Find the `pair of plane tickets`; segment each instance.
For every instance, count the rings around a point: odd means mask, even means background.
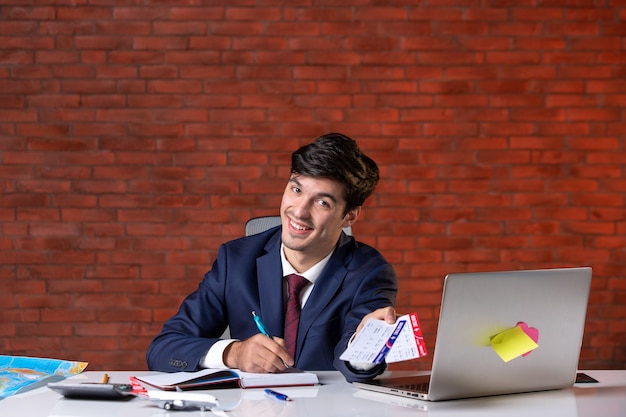
[[[413,312],[399,317],[393,325],[381,320],[371,319],[366,322],[364,326],[341,355],[340,359],[346,361],[379,364],[384,360],[388,363],[400,362],[425,356],[427,352],[417,314]]]

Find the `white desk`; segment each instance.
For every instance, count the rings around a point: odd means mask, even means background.
[[[347,383],[338,372],[318,372],[321,385],[316,387],[288,388],[279,389],[295,399],[290,402],[282,402],[265,396],[261,390],[209,390],[225,405],[238,403],[238,408],[225,414],[235,417],[268,417],[272,416],[291,417],[349,417],[414,416],[455,417],[459,416],[502,417],[518,416],[547,417],[626,417],[626,371],[585,371],[599,380],[598,384],[578,384],[568,389],[535,393],[509,395],[433,403],[362,391]],[[136,398],[126,401],[69,400],[43,386],[0,400],[0,417],[144,417],[182,417],[213,416],[211,411],[165,411],[147,400]],[[144,375],[148,372],[110,372],[111,382],[127,383],[130,375]],[[104,373],[92,371],[75,376],[72,380],[99,382]]]

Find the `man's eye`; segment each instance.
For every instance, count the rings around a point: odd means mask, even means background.
[[[295,193],[300,193],[301,191],[299,187],[292,187],[292,191]]]
[[[324,207],[330,207],[330,206],[326,201],[322,200],[318,200],[318,204]]]

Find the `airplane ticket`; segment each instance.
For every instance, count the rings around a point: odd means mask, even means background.
[[[398,318],[394,324],[389,324],[382,320],[371,319],[367,321],[362,329],[355,337],[339,358],[345,361],[378,364],[384,360],[388,363],[400,362],[425,356],[427,352],[418,318],[416,313],[411,313]]]

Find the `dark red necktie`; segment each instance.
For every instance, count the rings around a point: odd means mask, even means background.
[[[310,282],[303,277],[295,274],[291,274],[286,277],[288,285],[288,294],[286,311],[285,316],[284,337],[287,351],[295,358],[295,351],[301,308],[300,297],[300,293],[305,286]]]

